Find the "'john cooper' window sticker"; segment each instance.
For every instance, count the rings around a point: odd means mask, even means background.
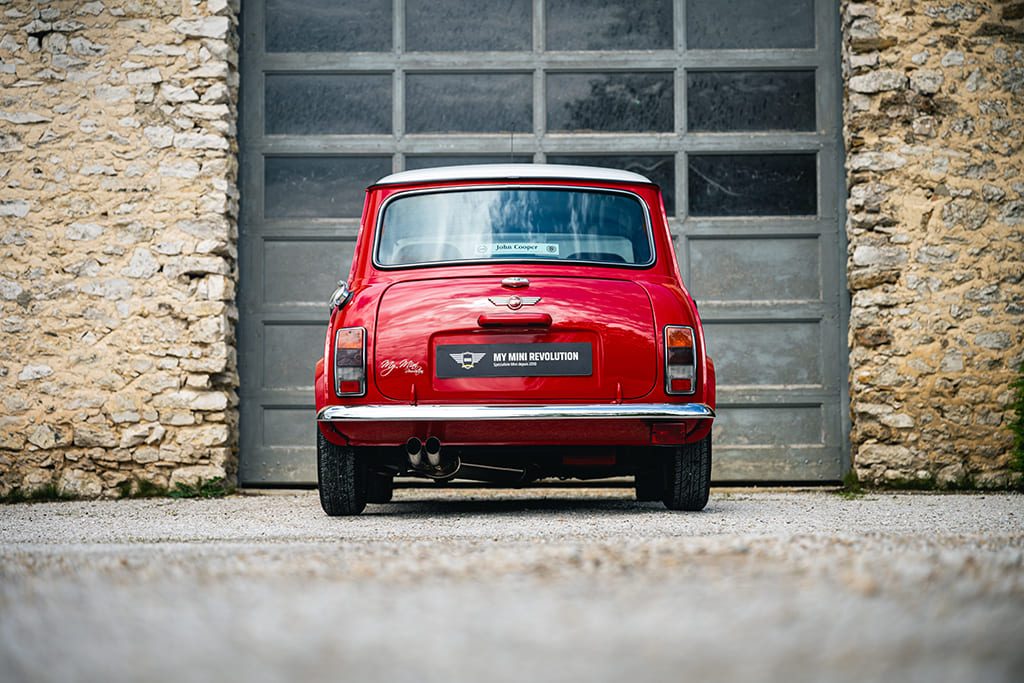
[[[559,257],[559,245],[554,243],[503,242],[495,243],[478,243],[475,248],[475,255],[483,257],[510,256],[523,255]]]

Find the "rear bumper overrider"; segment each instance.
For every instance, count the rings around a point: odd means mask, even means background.
[[[649,403],[645,404],[579,404],[557,405],[452,405],[434,404],[412,405],[391,404],[377,405],[336,405],[323,408],[317,413],[317,420],[329,422],[421,421],[444,422],[506,420],[572,420],[576,419],[670,421],[714,419],[715,411],[704,403]]]

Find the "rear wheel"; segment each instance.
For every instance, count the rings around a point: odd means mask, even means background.
[[[321,505],[326,514],[330,516],[357,515],[364,509],[367,502],[367,474],[366,466],[356,449],[337,445],[327,440],[318,427],[317,437],[318,486]]]
[[[710,434],[700,441],[672,448],[673,452],[667,460],[663,502],[671,510],[700,511],[706,506],[709,496],[712,459],[711,437]]]

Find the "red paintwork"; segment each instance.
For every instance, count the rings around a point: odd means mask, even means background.
[[[617,383],[621,383],[624,398],[641,398],[652,390],[657,372],[654,323],[648,296],[642,287],[628,280],[530,277],[530,287],[524,293],[543,294],[541,302],[516,313],[494,307],[487,298],[509,294],[510,290],[501,286],[501,277],[434,279],[433,268],[420,270],[418,276],[433,279],[401,282],[388,288],[381,302],[375,346],[377,388],[388,398],[407,399],[414,383],[419,400],[425,403],[480,402],[483,395],[486,403],[548,403],[559,400],[598,402],[615,400]],[[383,377],[379,367],[388,360],[411,360],[427,370],[435,346],[444,344],[543,342],[591,342],[594,347],[594,375],[587,377],[523,377],[460,379],[436,379],[428,372],[414,376],[397,370]],[[544,315],[551,316],[551,326],[532,329],[480,326],[480,317],[497,313],[506,318]]]
[[[697,308],[680,279],[660,192],[655,185],[579,180],[515,180],[516,187],[550,185],[628,190],[647,203],[652,223],[656,261],[648,269],[543,263],[470,264],[383,270],[375,267],[372,259],[377,213],[385,200],[396,193],[430,188],[509,185],[501,180],[443,182],[369,187],[348,282],[353,297],[340,311],[333,311],[324,348],[324,362],[316,363],[316,409],[338,404],[407,404],[412,403],[494,404],[611,403],[621,397],[623,403],[697,402],[715,406],[715,369],[706,352]],[[449,445],[639,445],[700,440],[711,430],[711,420],[659,425],[655,435],[651,425],[641,420],[590,420],[582,421],[551,421],[544,425],[513,422],[411,423],[319,423],[326,438],[341,445],[401,445],[410,437],[436,436]],[[430,362],[435,344],[499,341],[503,343],[542,341],[592,341],[594,346],[592,377],[546,377],[437,379]],[[369,377],[365,396],[340,398],[334,395],[330,344],[338,327],[364,326]],[[695,327],[698,375],[693,395],[665,394],[663,328],[669,324]],[[514,312],[531,316],[530,327],[506,328],[500,318],[515,314],[492,305],[487,297],[513,294],[542,296],[541,303]],[[401,367],[381,375],[388,361],[418,364],[423,374],[408,374]],[[504,289],[500,280],[510,276],[529,277],[527,289]]]

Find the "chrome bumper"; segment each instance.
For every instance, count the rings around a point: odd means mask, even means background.
[[[363,405],[329,406],[319,411],[316,420],[338,422],[365,421],[439,421],[524,420],[627,419],[658,421],[672,421],[715,418],[715,412],[708,405],[695,403],[684,404],[656,403],[652,404],[585,404],[551,405]]]

